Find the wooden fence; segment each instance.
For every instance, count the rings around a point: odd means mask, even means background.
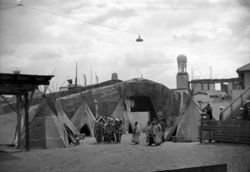
[[[246,144],[250,144],[250,121],[237,120],[225,121],[205,120],[201,120],[201,124],[199,128],[199,137],[200,143],[206,142],[207,141],[212,142],[210,141],[222,142],[239,143]]]

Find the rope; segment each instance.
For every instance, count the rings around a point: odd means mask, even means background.
[[[0,12],[1,11],[12,8],[19,7],[16,5],[12,5],[14,6],[11,6],[0,8]]]
[[[68,16],[58,13],[43,9],[37,8],[30,6],[22,4],[18,4],[17,6],[23,7],[29,9],[34,10],[39,12],[48,14],[57,16],[72,20],[83,23],[87,23],[88,24],[97,26],[110,29],[113,30],[127,33],[135,35],[139,35],[139,34],[132,32],[124,30],[109,26],[102,25],[97,23],[92,22],[78,19]]]

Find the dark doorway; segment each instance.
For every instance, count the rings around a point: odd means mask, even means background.
[[[154,119],[155,117],[156,119],[156,114],[152,104],[150,98],[149,98],[145,96],[133,96],[129,98],[134,101],[134,105],[131,109],[131,112],[144,112],[146,111],[150,113],[149,118],[150,121]]]
[[[129,129],[128,130],[130,134],[134,132],[133,131],[131,124],[129,124]]]
[[[86,137],[87,136],[91,136],[89,135],[91,134],[88,126],[87,125],[86,123],[82,128],[81,127],[80,133],[84,133]]]

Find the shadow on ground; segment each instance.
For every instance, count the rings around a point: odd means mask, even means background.
[[[0,152],[0,161],[7,161],[12,160],[16,160],[21,159],[17,157],[10,153],[2,152]]]

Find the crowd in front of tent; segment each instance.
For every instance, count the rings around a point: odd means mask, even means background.
[[[123,132],[122,127],[123,120],[117,117],[115,118],[113,117],[103,116],[102,115],[98,117],[97,118],[94,122],[94,135],[98,143],[104,142],[107,143],[118,143],[121,141],[121,137]]]
[[[146,143],[150,146],[154,145],[156,146],[161,145],[161,143],[165,141],[164,137],[165,129],[164,124],[161,120],[161,122],[155,119],[152,122],[148,121],[148,123],[145,129],[146,131]],[[139,144],[139,139],[141,132],[140,126],[139,125],[137,121],[136,120],[134,127],[132,137],[132,143],[137,144]]]
[[[123,126],[122,128],[123,121],[121,118],[115,117],[104,116],[100,115],[94,122],[94,135],[96,139],[97,143],[120,143],[121,141],[122,136],[123,132]],[[144,130],[145,130],[146,134],[147,137],[146,142],[149,146],[154,145],[161,145],[161,143],[165,141],[164,138],[164,131],[165,133],[164,123],[159,121],[156,119],[152,120],[154,121],[149,121],[147,125]],[[142,130],[137,121],[134,124],[132,134],[132,143],[135,144],[139,144],[140,142],[140,136],[142,132]]]

